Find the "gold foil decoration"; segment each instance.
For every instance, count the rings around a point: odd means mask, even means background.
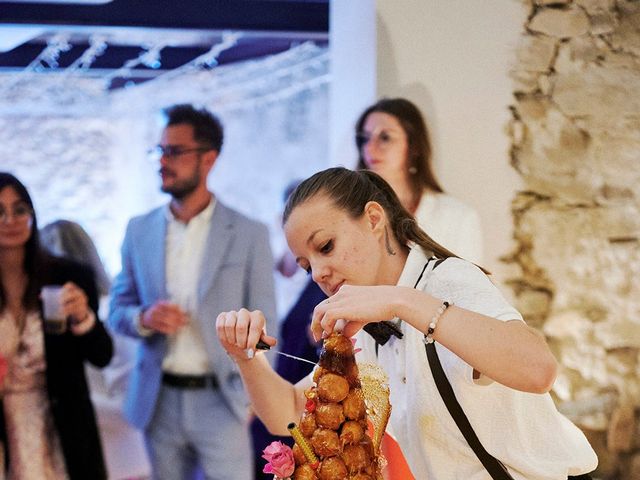
[[[380,455],[380,447],[384,433],[390,417],[391,412],[390,393],[388,382],[388,377],[384,371],[378,365],[366,363],[358,363],[359,374],[359,378],[362,385],[362,390],[364,394],[368,417],[373,426],[374,432],[372,439],[376,455]]]

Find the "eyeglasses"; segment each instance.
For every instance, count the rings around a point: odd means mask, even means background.
[[[27,220],[33,216],[33,210],[26,204],[18,204],[10,211],[6,211],[2,208],[0,208],[0,224],[3,224],[7,223],[10,217],[17,221],[22,222]]]
[[[214,149],[210,147],[198,147],[188,148],[170,145],[163,146],[158,144],[147,152],[148,156],[151,160],[156,161],[163,157],[164,157],[170,160],[174,160],[181,156],[189,153],[198,152],[202,153]]]
[[[378,133],[358,132],[355,137],[357,146],[359,150],[365,147],[369,142],[374,141],[379,148],[385,148],[389,146],[393,141],[394,137],[384,130]]]

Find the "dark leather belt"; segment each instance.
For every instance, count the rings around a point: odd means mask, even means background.
[[[162,376],[162,380],[163,384],[177,388],[190,389],[200,389],[209,387],[215,389],[219,388],[217,378],[213,375],[177,375],[165,372]]]

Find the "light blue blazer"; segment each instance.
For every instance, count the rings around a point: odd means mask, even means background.
[[[244,307],[250,310],[259,309],[264,312],[268,323],[266,331],[276,336],[276,313],[273,274],[273,260],[266,226],[242,215],[217,201],[214,211],[200,271],[192,273],[199,276],[197,313],[195,317],[199,324],[212,368],[218,379],[221,392],[230,410],[242,421],[247,421],[248,401],[236,366],[219,343],[215,328],[216,319],[219,313]],[[117,332],[140,339],[135,366],[130,380],[123,412],[128,421],[138,428],[144,429],[152,418],[161,385],[163,359],[167,350],[166,336],[158,333],[145,337],[140,335],[136,327],[137,314],[158,300],[167,299],[165,275],[165,242],[167,230],[166,207],[160,207],[144,215],[130,219],[122,246],[122,270],[114,281],[111,292],[109,324]]]

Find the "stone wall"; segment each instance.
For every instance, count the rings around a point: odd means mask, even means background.
[[[518,275],[510,281],[520,308],[530,324],[543,329],[562,367],[553,391],[560,409],[585,431],[601,461],[597,473],[601,478],[640,479],[640,1],[612,0],[527,0],[530,10],[512,72],[515,83],[510,132],[512,140],[511,163],[525,181],[525,190],[517,194],[512,204],[517,249],[505,260],[517,266]]]

